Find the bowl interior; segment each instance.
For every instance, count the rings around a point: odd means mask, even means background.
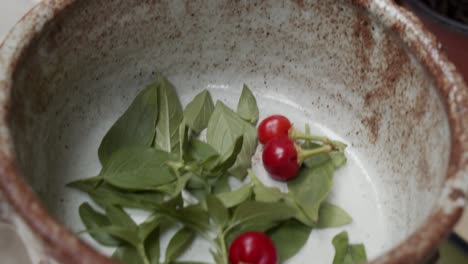
[[[273,113],[286,114],[300,129],[308,122],[314,132],[345,141],[348,145],[348,164],[336,174],[330,200],[350,213],[354,220],[351,225],[340,228],[313,231],[305,248],[289,263],[302,263],[308,258],[320,259],[327,264],[333,257],[332,237],[342,230],[348,230],[352,242],[365,242],[369,258],[373,258],[400,242],[420,224],[430,212],[444,180],[447,169],[450,150],[450,133],[444,106],[437,93],[431,78],[392,31],[383,27],[375,18],[346,1],[262,1],[188,1],[87,0],[75,2],[56,16],[23,54],[14,75],[10,121],[16,154],[25,178],[59,222],[75,231],[83,230],[77,208],[88,197],[64,186],[70,181],[97,175],[101,170],[96,153],[102,137],[139,91],[162,73],[176,86],[181,101],[185,104],[202,89],[209,89],[214,98],[235,107],[243,83],[248,84],[257,96],[262,118]],[[209,254],[200,254],[207,245],[201,242],[184,256],[192,260],[209,260]],[[254,171],[269,184],[277,184],[269,181],[262,167],[259,148],[254,158]],[[131,211],[136,218],[142,219],[143,212]],[[96,246],[86,234],[84,239]],[[108,254],[112,249],[98,248]]]

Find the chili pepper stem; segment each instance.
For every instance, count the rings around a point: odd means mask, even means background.
[[[328,153],[332,151],[333,150],[332,146],[328,145],[325,145],[321,147],[315,149],[309,150],[305,150],[296,145],[296,150],[298,154],[298,164],[301,165],[304,161],[304,160],[313,156],[325,153]]]
[[[308,134],[303,133],[293,127],[291,127],[288,133],[289,138],[293,140],[309,140],[323,143],[324,144],[331,146],[333,150],[337,150],[342,152],[347,146],[347,145],[338,141],[334,141],[329,139],[329,138],[321,136],[316,136]]]
[[[305,140],[310,140],[324,143],[325,144],[330,144],[331,142],[331,140],[326,137],[309,135],[301,132],[296,129],[293,127],[292,126],[288,133],[289,138],[293,139],[294,140],[302,139]]]

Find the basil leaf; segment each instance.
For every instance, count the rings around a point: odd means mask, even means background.
[[[336,170],[345,164],[346,164],[347,160],[346,156],[343,152],[333,151],[331,152],[317,155],[307,159],[304,161],[304,165],[309,168],[314,168],[322,165],[328,162],[332,162],[333,165]]]
[[[329,162],[313,169],[309,168],[305,168],[301,170],[296,178],[288,182],[289,193],[310,220],[315,223],[318,221],[319,211],[321,203],[326,199],[332,186],[333,179],[333,165]]]
[[[126,264],[144,264],[144,262],[140,255],[136,249],[136,248],[130,245],[122,245],[117,248],[113,254],[112,257],[113,260],[116,260]]]
[[[337,206],[329,203],[325,202],[321,204],[319,212],[319,220],[317,226],[318,228],[322,228],[339,227],[345,225],[346,225],[352,222],[352,220],[351,216],[344,211],[344,210]]]
[[[100,229],[105,232],[106,232],[111,235],[126,242],[130,244],[136,248],[139,246],[140,242],[136,230],[126,228],[117,226],[107,226]]]
[[[193,261],[172,261],[171,264],[210,264],[210,263]]]
[[[107,164],[113,153],[120,149],[127,147],[134,146],[149,147],[154,139],[156,122],[158,117],[158,107],[157,84],[153,84],[148,87],[139,93],[130,106],[126,111],[116,122],[110,129],[104,137],[99,147],[98,152],[99,160],[104,167]]]
[[[186,207],[176,210],[165,204],[158,204],[154,206],[155,212],[166,216],[173,220],[176,220],[182,223],[186,226],[198,232],[203,233],[212,229],[209,220],[209,216],[205,210],[199,205],[190,205]],[[180,194],[177,199],[178,201],[180,198]]]
[[[177,218],[188,227],[201,233],[212,229],[209,220],[209,215],[203,209],[203,208],[198,205],[190,205],[178,211]]]
[[[158,107],[159,105],[158,121],[156,125],[156,134],[155,143],[156,147],[164,151],[169,152],[177,151],[179,141],[178,132],[179,126],[183,118],[183,110],[173,85],[165,78],[161,77],[158,81]]]
[[[213,220],[217,226],[221,229],[225,227],[229,219],[229,213],[227,209],[223,204],[217,197],[213,195],[209,195],[206,199],[207,206],[208,212]]]
[[[212,193],[215,194],[221,193],[230,192],[229,177],[225,175],[221,175],[223,176],[217,178],[213,186],[212,187]]]
[[[236,206],[244,202],[250,198],[252,194],[252,187],[249,185],[245,185],[233,191],[220,193],[216,194],[216,196],[222,203],[226,208],[231,208]]]
[[[346,148],[346,144],[336,141],[332,141],[333,144],[341,150],[335,151],[314,156],[305,160],[304,165],[310,168],[318,167],[330,161],[331,161],[336,169],[337,169],[347,163],[347,159],[344,153],[344,149]],[[313,149],[321,147],[322,145],[317,144],[309,140],[307,140],[302,144],[302,148],[307,149]],[[307,123],[305,130],[306,135],[310,135],[310,128]]]
[[[197,139],[192,139],[189,143],[187,149],[187,157],[192,160],[203,161],[204,161],[212,157],[215,157],[219,155],[217,151],[210,145],[204,142]]]
[[[236,226],[241,224],[245,224],[259,222],[273,222],[282,221],[293,217],[296,213],[294,209],[287,205],[283,203],[268,203],[252,201],[248,201],[239,205],[234,211],[233,216],[231,220],[230,226]]]
[[[174,181],[176,178],[165,163],[171,159],[171,155],[169,153],[151,148],[146,148],[134,147],[120,150],[112,156],[107,166],[103,168],[100,176],[107,182],[112,185],[121,189],[141,191],[148,190],[158,190],[157,187]]]
[[[347,159],[344,153],[342,152],[337,151],[333,151],[329,153],[328,154],[335,168],[336,169],[337,169],[346,164],[347,160]]]
[[[353,261],[352,263],[360,264],[367,263],[367,256],[366,252],[365,247],[363,244],[357,244],[353,245],[350,245],[348,253],[350,257]]]
[[[257,143],[256,129],[250,124],[242,119],[235,113],[221,102],[218,101],[208,124],[207,133],[207,142],[219,153],[226,153],[231,147],[237,139],[238,137],[243,136],[243,145],[234,165],[228,170],[232,175],[240,179],[245,178],[247,169],[251,167],[251,158],[255,151]]]
[[[344,263],[346,257],[347,257],[349,245],[348,234],[347,232],[343,231],[337,235],[333,238],[332,243],[335,249],[335,255],[333,260],[333,264],[340,264]]]
[[[340,233],[333,238],[332,243],[335,249],[335,256],[332,264],[362,264],[367,262],[367,258],[364,245],[362,244],[357,244],[355,245],[349,244],[348,233],[344,231]]]
[[[212,170],[216,172],[223,172],[227,170],[233,166],[242,148],[243,143],[244,141],[244,137],[240,135],[233,143],[231,147],[227,149],[225,153],[220,156],[216,166]]]
[[[142,223],[138,226],[138,236],[141,241],[145,241],[152,232],[156,229],[164,222],[165,218],[159,214],[155,213],[153,213]]]
[[[247,85],[244,84],[241,96],[240,97],[237,107],[237,112],[241,118],[250,123],[254,124],[258,121],[259,115],[259,111],[255,97]]]
[[[183,120],[179,127],[179,156],[181,160],[183,160],[185,155],[188,144],[188,140],[190,136],[188,127],[185,121]]]
[[[180,195],[185,188],[188,182],[193,176],[193,174],[189,172],[179,178],[176,183],[174,190],[171,195],[173,197],[177,197],[175,196]]]
[[[284,198],[287,194],[282,193],[279,189],[271,187],[266,186],[258,180],[256,179],[255,178],[254,183],[253,191],[255,195],[255,200],[261,202],[265,202],[274,203],[279,201]]]
[[[200,93],[189,103],[185,109],[183,114],[188,126],[197,134],[198,134],[207,127],[210,118],[214,108],[214,104],[210,93],[206,89]]]
[[[100,213],[96,211],[87,203],[83,203],[79,208],[79,215],[87,230],[94,230],[89,232],[89,233],[93,239],[105,246],[117,246],[120,244],[119,241],[107,233],[99,230],[102,227],[106,226],[110,226],[111,224],[108,217],[104,214]]]
[[[278,225],[281,222],[277,221],[267,221],[269,220],[263,221],[259,220],[257,221],[244,223],[235,227],[235,228],[230,229],[226,237],[226,241],[227,245],[230,245],[236,237],[237,237],[241,234],[248,231],[256,231],[265,233],[266,231],[271,229]]]
[[[182,228],[172,237],[166,250],[165,257],[166,255],[165,263],[170,263],[186,250],[192,241],[194,240],[195,236],[194,232],[191,229],[187,228]]]
[[[267,232],[273,241],[278,251],[279,259],[281,264],[291,257],[297,254],[303,247],[307,241],[313,228],[311,228],[295,220],[289,220]]]
[[[331,159],[328,153],[321,153],[323,154],[316,155],[309,158],[305,159],[303,163],[305,167],[309,168],[313,168],[321,166],[331,161]]]
[[[149,258],[150,264],[159,264],[160,252],[160,233],[159,228],[155,228],[149,235],[144,242],[144,246],[146,254]]]
[[[207,190],[203,189],[192,189],[194,190],[190,190],[190,192],[201,204],[205,201],[207,196],[208,196],[209,192]]]
[[[137,230],[137,226],[135,222],[132,219],[122,208],[115,206],[108,206],[110,207],[106,207],[106,212],[109,218],[109,219],[113,226],[121,227],[129,230],[133,230],[135,231]]]
[[[151,209],[153,208],[152,204],[162,202],[164,198],[164,194],[153,192],[126,192],[105,183],[98,185],[98,183],[102,179],[94,177],[73,182],[66,185],[69,187],[75,188],[81,191],[88,193],[92,200],[103,207],[113,205],[117,205],[128,208]]]

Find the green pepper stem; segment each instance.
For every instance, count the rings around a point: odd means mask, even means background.
[[[332,146],[328,145],[324,145],[324,146],[315,149],[309,150],[305,150],[297,146],[296,145],[296,150],[298,154],[298,164],[301,165],[304,161],[304,160],[313,156],[325,153],[328,153],[332,151],[333,150]]]

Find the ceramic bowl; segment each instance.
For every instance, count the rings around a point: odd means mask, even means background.
[[[330,230],[314,231],[304,248],[290,263],[331,263],[333,256],[331,238],[341,230],[348,230],[352,242],[365,242],[372,263],[420,263],[430,259],[439,242],[450,232],[463,211],[468,183],[468,90],[453,66],[440,51],[434,39],[414,16],[391,1],[375,0],[333,1],[234,1],[202,0],[193,1],[141,0],[45,0],[28,13],[11,32],[0,47],[0,184],[4,201],[0,209],[3,219],[13,224],[27,244],[29,253],[36,263],[114,263],[106,256],[111,249],[98,247],[85,234],[79,237],[73,234],[83,229],[77,210],[80,203],[87,200],[86,196],[65,187],[66,182],[98,174],[100,168],[96,152],[100,141],[113,122],[126,108],[136,93],[162,73],[176,86],[180,99],[184,104],[202,89],[209,89],[214,97],[234,106],[243,83],[248,84],[256,95],[263,117],[273,113],[287,114],[299,128],[308,122],[314,131],[347,142],[349,163],[337,173],[330,199],[350,213],[355,221],[349,226]],[[210,261],[201,249],[206,246],[201,242],[185,254],[185,259]],[[265,176],[258,158],[260,148],[254,157],[254,171]]]

